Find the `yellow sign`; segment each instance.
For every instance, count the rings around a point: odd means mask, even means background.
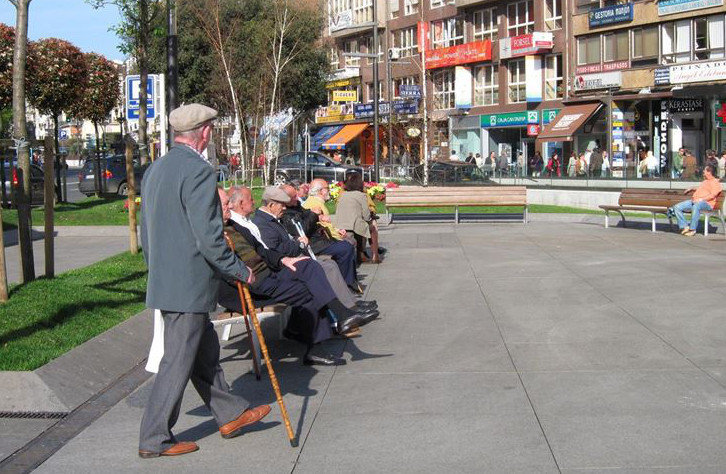
[[[361,78],[358,76],[354,77],[335,80],[327,83],[326,86],[327,89],[335,89],[343,87],[352,86],[357,86],[361,84]]]
[[[319,124],[324,123],[333,123],[337,122],[350,121],[354,120],[353,107],[353,103],[347,103],[345,104],[331,105],[327,107],[320,107],[316,110],[315,117],[315,122]]]
[[[357,95],[357,90],[334,90],[332,93],[332,100],[336,102],[358,102]]]

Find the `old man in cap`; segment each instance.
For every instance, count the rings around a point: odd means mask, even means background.
[[[148,266],[147,307],[161,309],[163,321],[164,351],[141,424],[139,454],[143,458],[180,455],[195,451],[199,448],[194,442],[177,440],[171,431],[177,420],[185,387],[190,380],[217,422],[222,438],[238,436],[245,427],[258,421],[269,413],[270,407],[266,405],[251,408],[244,398],[231,393],[219,362],[219,343],[208,314],[216,308],[219,276],[250,283],[254,281],[254,275],[225,244],[221,211],[214,170],[202,154],[210,140],[217,111],[199,104],[188,104],[171,111],[169,121],[175,131],[175,146],[147,169],[142,182],[142,217],[141,236],[144,255]]]

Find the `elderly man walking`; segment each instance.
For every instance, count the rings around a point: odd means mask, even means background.
[[[164,326],[164,352],[140,427],[139,457],[145,458],[185,454],[198,450],[194,442],[176,440],[171,431],[177,420],[185,387],[190,379],[220,428],[221,437],[229,438],[239,435],[243,428],[260,420],[270,412],[268,405],[251,408],[245,399],[231,393],[219,361],[219,341],[207,314],[216,308],[220,275],[235,280],[252,283],[255,276],[226,245],[223,236],[222,213],[213,169],[201,153],[208,145],[217,111],[199,104],[189,104],[171,111],[169,121],[176,131],[176,146],[149,167],[142,182],[142,218],[141,236],[143,249],[148,268],[147,307],[161,309]]]

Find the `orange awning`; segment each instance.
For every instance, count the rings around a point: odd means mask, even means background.
[[[328,150],[344,149],[348,143],[359,135],[370,125],[366,123],[360,123],[358,124],[352,124],[346,125],[337,133],[326,141],[322,146],[323,149]]]

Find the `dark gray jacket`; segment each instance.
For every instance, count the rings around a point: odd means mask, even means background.
[[[148,168],[142,181],[142,212],[141,238],[144,255],[149,269],[146,302],[149,308],[180,312],[210,312],[216,308],[219,283],[222,275],[230,279],[245,281],[248,277],[247,267],[229,249],[224,240],[221,207],[216,188],[216,181],[213,168],[191,149],[185,146],[177,145]]]

